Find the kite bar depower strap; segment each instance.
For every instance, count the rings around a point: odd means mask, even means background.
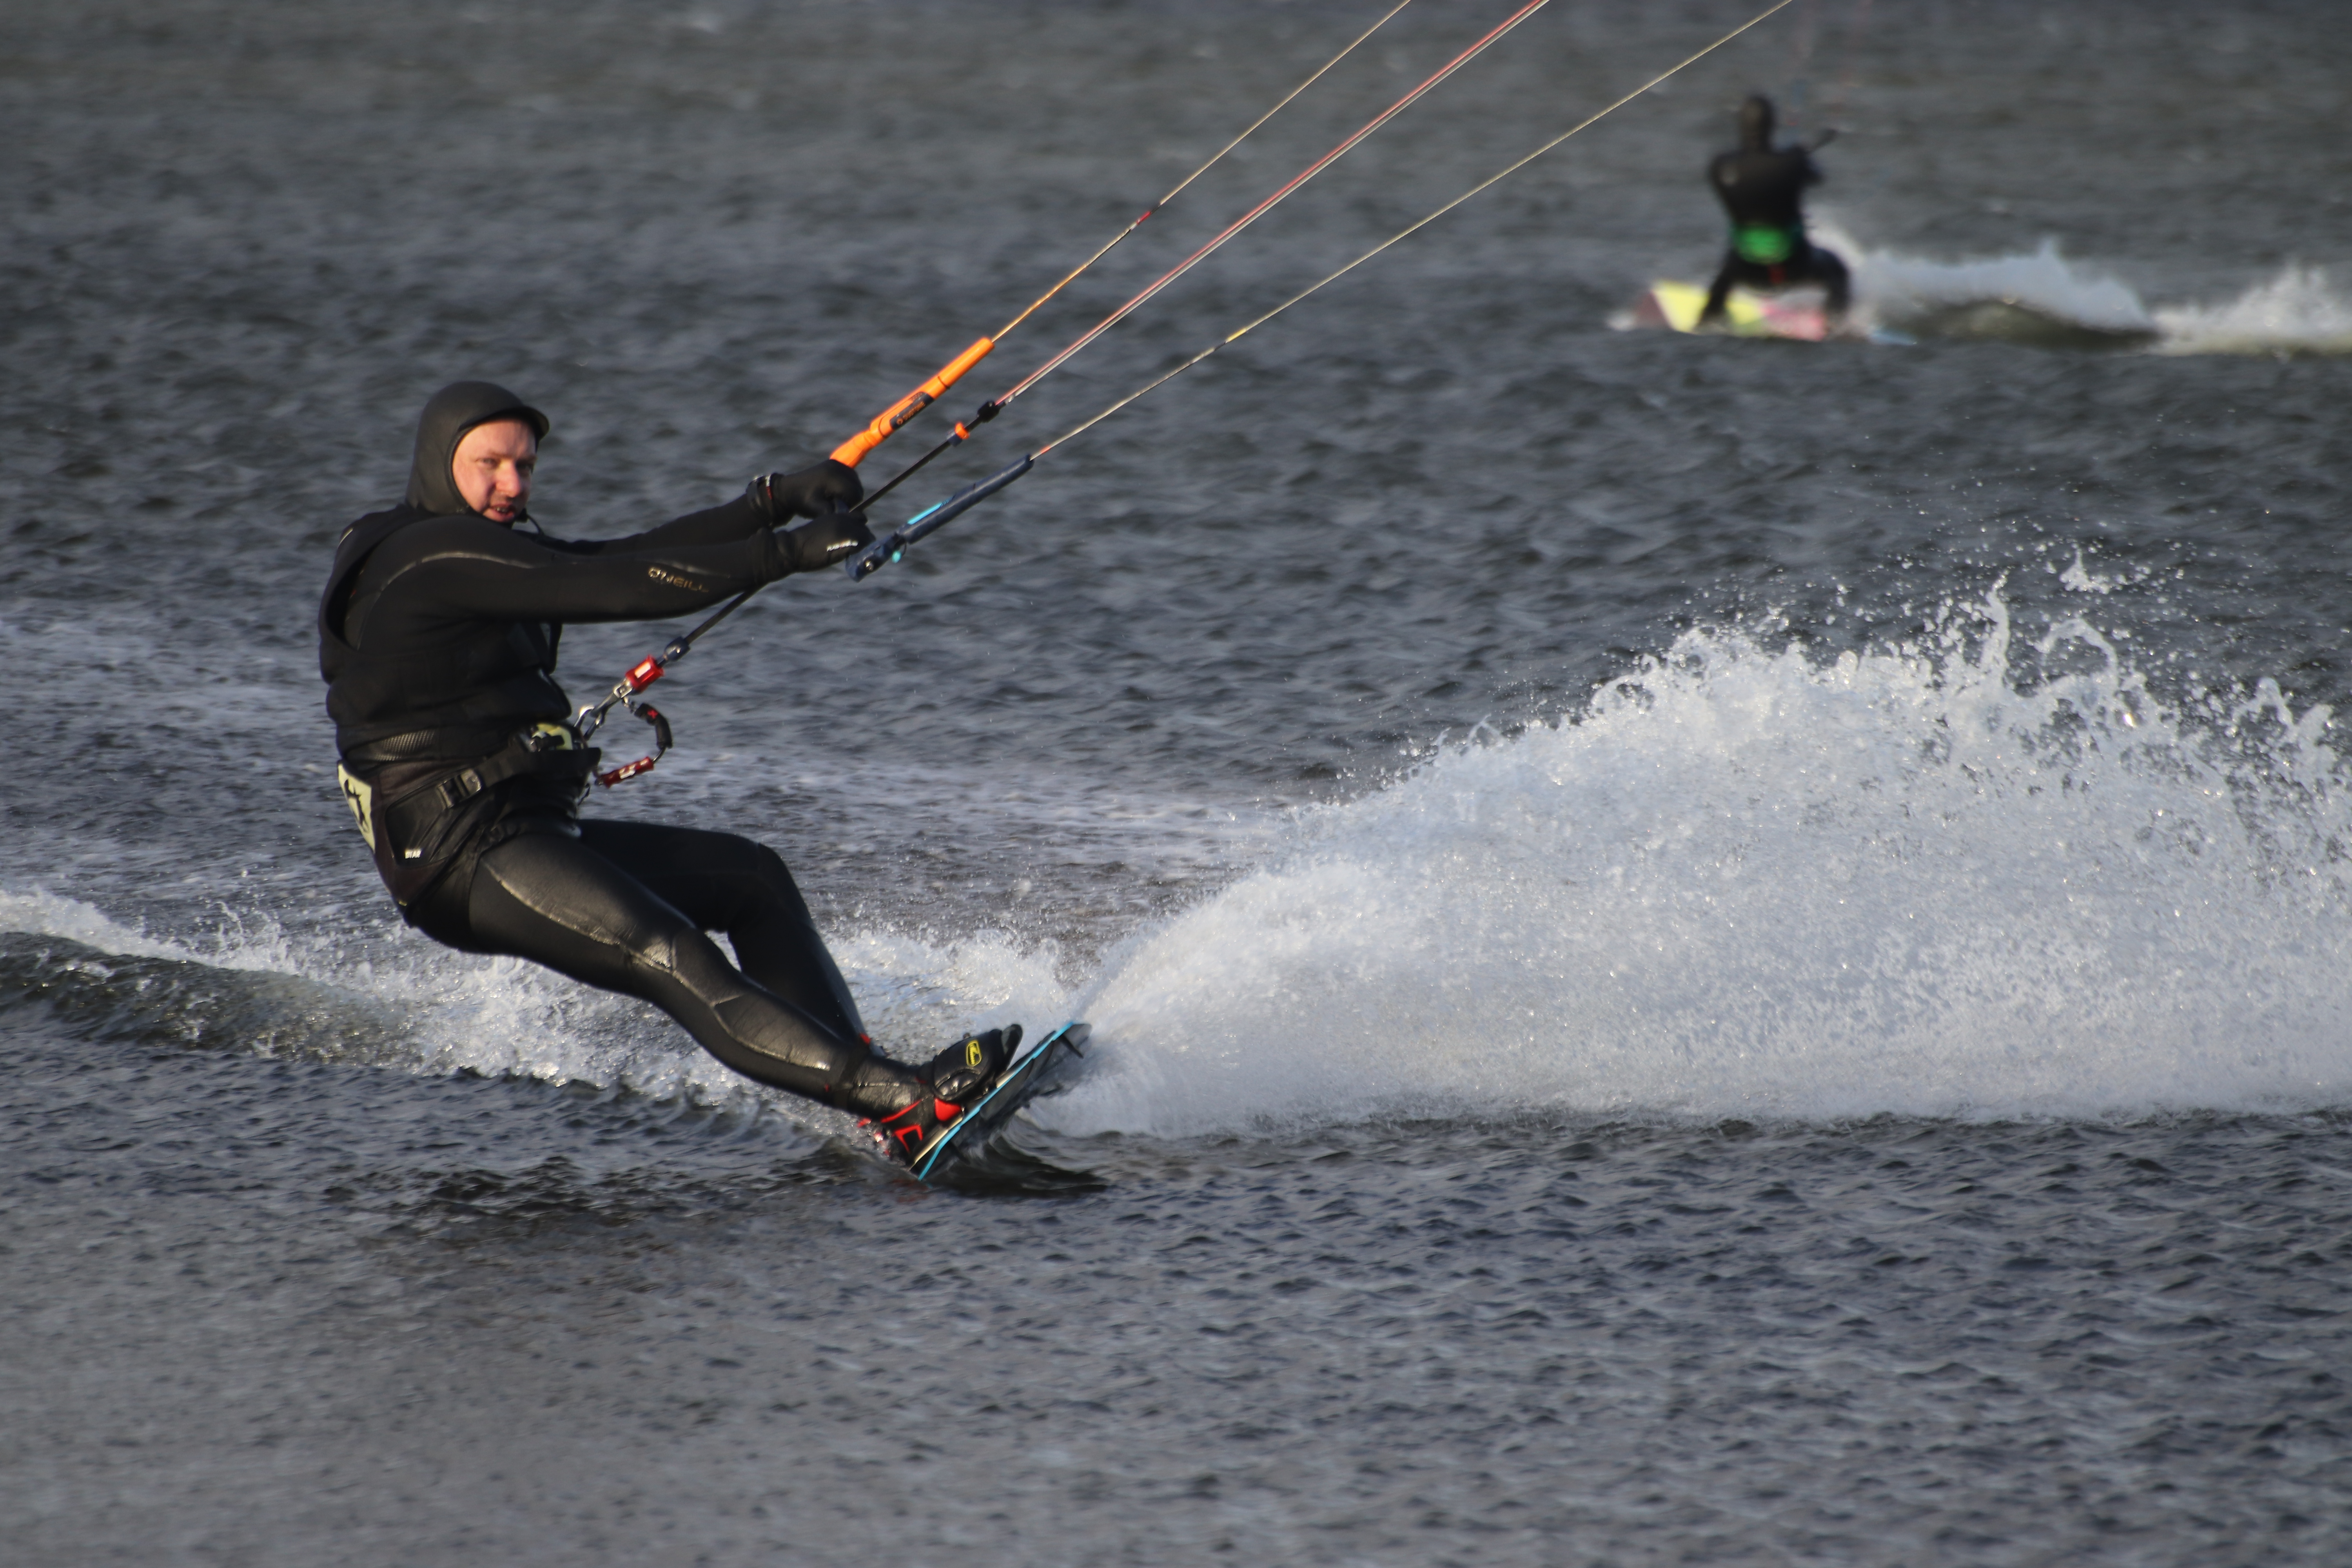
[[[866,428],[830,453],[832,459],[853,468],[876,447],[926,408],[988,355],[997,344],[994,337],[982,337],[930,377],[873,419]]]

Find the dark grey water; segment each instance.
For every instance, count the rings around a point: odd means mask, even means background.
[[[793,1104],[741,1090],[659,1018],[528,971],[434,951],[392,920],[335,797],[308,616],[332,534],[398,489],[415,406],[444,380],[495,375],[555,414],[536,508],[557,531],[620,532],[811,458],[1059,275],[1370,18],[1342,5],[191,5],[115,0],[2,17],[0,644],[17,685],[0,847],[1,1239],[10,1287],[0,1363],[0,1540],[37,1563],[862,1562],[881,1552],[998,1562],[2328,1563],[2346,1555],[2352,1048],[2345,779],[2330,714],[2352,690],[2341,532],[2352,466],[2351,49],[2329,5],[1796,4],[1768,26],[1093,434],[872,583],[772,590],[666,685],[682,750],[603,810],[753,830],[796,866],[885,1039],[918,1050],[972,1018],[1092,1017],[1097,1067],[973,1192],[909,1190]],[[1746,17],[1737,7],[1556,5],[908,489],[907,511],[1067,426]],[[1843,131],[1817,211],[1898,347],[1703,342],[1612,326],[1650,279],[1705,276],[1720,237],[1697,172],[1751,86]],[[1425,0],[997,353],[950,407],[1000,389],[1509,8]],[[565,666],[584,692],[667,630],[576,631]]]

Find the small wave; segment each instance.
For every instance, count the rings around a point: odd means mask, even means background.
[[[2021,691],[2010,685],[2008,611],[1997,598],[1957,611],[1947,639],[1822,663],[1737,634],[1701,631],[1607,689],[1577,721],[1451,751],[1394,787],[1321,815],[1297,852],[1118,951],[1083,1000],[1097,1026],[1097,1074],[1045,1115],[1063,1129],[1192,1133],[1279,1120],[1554,1112],[1814,1120],[1868,1116],[2100,1116],[2186,1110],[2312,1109],[2352,1099],[2352,940],[2343,863],[2352,833],[2324,709],[2297,714],[2273,686],[2194,719],[2165,712],[2087,622],[2053,628],[2041,649],[2103,666]]]
[[[219,967],[158,953],[110,951],[58,935],[0,931],[0,1016],[21,1023],[28,1013],[44,1013],[75,1037],[237,1049],[259,1055],[361,1062],[378,1060],[405,1039],[404,1020],[393,1010],[299,976],[263,969]]]
[[[543,973],[510,961],[481,961],[423,947],[396,963],[349,956],[328,941],[297,942],[270,920],[228,919],[208,938],[159,939],[85,902],[40,890],[0,890],[0,1009],[47,1009],[74,1036],[236,1047],[260,1055],[425,1068],[612,1081],[596,1058],[594,1016],[600,1002]]]
[[[598,1085],[663,1099],[746,1110],[761,1101],[806,1119],[805,1103],[749,1083],[706,1055],[669,1020],[642,1005],[576,985],[530,963],[449,953],[415,936],[400,938],[398,959],[359,958],[331,941],[297,942],[270,921],[229,921],[208,941],[158,939],[85,902],[47,892],[0,890],[0,1017],[42,1016],[71,1037],[239,1049],[249,1054],[439,1073],[462,1071]],[[995,932],[944,944],[888,931],[863,931],[835,943],[835,952],[877,1037],[921,1056],[964,1028],[1021,1020],[1038,1028],[1060,1020],[1068,995],[1056,977],[1059,952]]]

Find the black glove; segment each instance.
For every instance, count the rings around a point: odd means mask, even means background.
[[[837,564],[875,540],[862,511],[834,511],[790,530],[779,530],[771,533],[770,579]]]
[[[772,522],[782,524],[797,516],[814,518],[856,506],[864,494],[862,482],[854,468],[829,458],[816,465],[791,473],[771,473],[752,480],[749,491],[754,502]]]

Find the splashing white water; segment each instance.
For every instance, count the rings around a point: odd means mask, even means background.
[[[1845,258],[1853,275],[1856,321],[1863,326],[1979,337],[2047,339],[2053,331],[2109,337],[2163,354],[2352,353],[2352,299],[2336,289],[2324,268],[2289,264],[2275,278],[2251,285],[2236,300],[2211,305],[2194,302],[2151,307],[2127,284],[2063,255],[2057,240],[2046,238],[2033,253],[1946,262],[1870,248],[1830,220],[1814,224],[1815,238]],[[1971,308],[1993,308],[1993,317],[1971,313]]]
[[[2099,1115],[2178,1108],[2259,1109],[2342,1103],[2352,1091],[2352,930],[2337,855],[2352,839],[2322,710],[2295,717],[2273,688],[2205,733],[2161,712],[2135,677],[2116,667],[2021,694],[2007,684],[2007,613],[1997,599],[1937,648],[1903,647],[1822,666],[1734,635],[1690,634],[1663,660],[1609,688],[1579,721],[1451,752],[1396,786],[1325,815],[1296,853],[1117,952],[1086,999],[1100,1045],[1097,1075],[1045,1115],[1066,1128],[1196,1132],[1277,1119],[1548,1110],[1711,1116]],[[2051,634],[2107,652],[2097,633],[2077,622]]]
[[[2352,300],[2333,289],[2324,269],[2289,265],[2277,279],[2250,289],[2235,301],[2216,308],[2193,305],[2158,309],[2154,315],[2164,334],[2158,351],[2168,353],[2352,353]]]
[[[1874,1114],[2091,1116],[2175,1110],[2288,1110],[2352,1103],[2352,905],[2341,866],[2352,832],[2325,709],[2295,713],[2273,686],[2191,717],[2166,712],[2091,625],[2072,620],[2046,635],[2104,667],[2022,692],[2011,686],[2008,614],[1998,596],[1952,614],[1942,639],[1820,663],[1748,636],[1701,631],[1603,691],[1574,722],[1450,750],[1390,788],[1306,816],[1289,850],[1218,895],[1122,944],[1073,997],[1057,975],[1058,953],[999,935],[945,944],[870,931],[835,943],[878,1037],[919,1045],[970,1024],[1090,1016],[1097,1041],[1089,1079],[1039,1114],[1063,1129],[1187,1134],[1288,1121],[1422,1113],[1474,1118],[1530,1111],[1811,1120]],[[293,973],[382,1004],[400,1023],[383,1058],[415,1069],[510,1072],[709,1100],[763,1099],[645,1007],[586,991],[516,961],[478,961],[417,944],[394,963],[361,962],[268,929],[224,934],[212,952],[152,940],[70,900],[0,893],[0,929],[49,932],[108,952]]]
[[[2054,240],[2046,239],[2035,253],[1959,262],[1940,262],[1868,249],[1830,226],[1821,226],[1821,240],[1848,260],[1859,305],[1877,321],[1898,327],[1954,307],[1996,302],[2091,331],[2126,336],[2152,335],[2158,330],[2137,294],[2127,285],[2066,261]]]

